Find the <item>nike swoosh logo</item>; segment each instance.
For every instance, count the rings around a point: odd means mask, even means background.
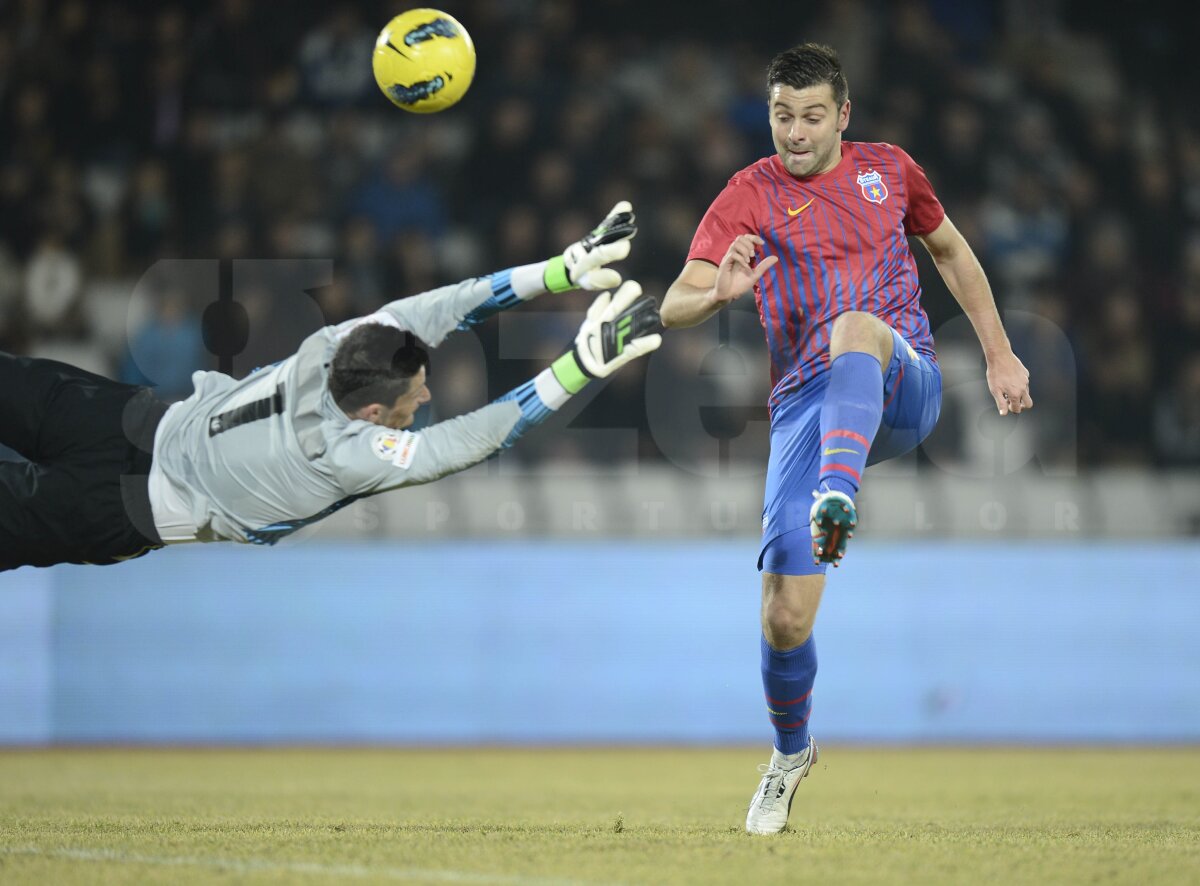
[[[830,455],[840,453],[849,453],[858,454],[856,450],[845,448],[834,448],[832,449],[828,448],[823,451],[822,455]]]
[[[810,198],[810,200],[803,205],[796,209],[787,208],[787,214],[792,217],[793,217],[801,213],[810,206],[815,198]]]

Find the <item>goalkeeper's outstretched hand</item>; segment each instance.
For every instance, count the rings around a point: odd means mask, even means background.
[[[568,246],[562,255],[565,272],[571,286],[591,291],[613,289],[621,284],[621,275],[614,269],[605,266],[611,263],[626,258],[630,251],[630,242],[637,232],[636,219],[629,201],[619,201],[600,224],[581,240]]]
[[[650,296],[643,296],[640,285],[635,281],[625,281],[615,293],[604,292],[594,300],[575,339],[573,350],[555,362],[552,367],[555,376],[569,394],[577,393],[592,378],[604,378],[629,362],[653,351],[660,346],[662,339],[658,331],[662,328],[655,300]]]

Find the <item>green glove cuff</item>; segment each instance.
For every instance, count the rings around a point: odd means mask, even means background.
[[[573,352],[565,354],[552,363],[551,370],[557,380],[569,394],[575,394],[588,384],[590,379],[580,367]]]
[[[550,292],[563,292],[576,288],[570,279],[566,268],[564,258],[560,255],[547,260],[543,278],[546,289]]]

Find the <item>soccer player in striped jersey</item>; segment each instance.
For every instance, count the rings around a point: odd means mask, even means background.
[[[759,565],[762,576],[762,675],[769,717],[775,730],[775,750],[752,801],[745,824],[749,833],[770,834],[784,829],[796,787],[817,760],[818,747],[807,731],[817,662],[812,631],[829,563],[839,564],[857,522],[855,499],[866,466],[914,449],[930,432],[940,412],[941,376],[908,237],[916,236],[927,248],[947,286],[971,320],[987,360],[987,384],[1001,416],[1031,408],[1028,372],[1010,348],[985,275],[968,244],[949,220],[921,168],[897,145],[842,141],[850,119],[849,87],[834,49],[808,43],[780,53],[768,66],[768,114],[776,153],[736,173],[708,209],[696,231],[684,269],[667,293],[660,311],[665,327],[698,325],[753,287],[770,355],[773,388],[769,403],[771,431]]]
[[[655,300],[607,265],[627,256],[636,228],[631,206],[622,200],[595,230],[554,258],[393,301],[371,315],[313,332],[293,356],[238,380],[218,372],[194,373],[195,393],[168,408],[147,389],[117,383],[62,363],[0,354],[0,440],[27,460],[0,462],[0,570],[65,562],[107,564],[139,556],[166,543],[225,540],[268,545],[364,496],[434,480],[477,463],[549,417],[593,378],[603,377],[661,344]],[[478,411],[409,432],[416,410],[431,398],[426,379],[427,354],[417,340],[436,347],[447,335],[549,291],[610,289],[595,299],[569,351],[532,379]]]

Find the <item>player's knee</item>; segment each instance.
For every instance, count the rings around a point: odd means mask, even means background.
[[[857,311],[848,311],[837,316],[833,321],[831,333],[833,337],[876,338],[885,324],[873,315],[867,312]]]
[[[816,614],[776,599],[765,605],[762,617],[762,624],[764,636],[771,647],[777,650],[791,649],[804,643],[812,632]]]
[[[858,311],[848,311],[835,318],[832,325],[830,344],[831,356],[835,357],[850,351],[857,351],[874,354],[878,357],[890,338],[890,329],[886,324],[870,313]]]

